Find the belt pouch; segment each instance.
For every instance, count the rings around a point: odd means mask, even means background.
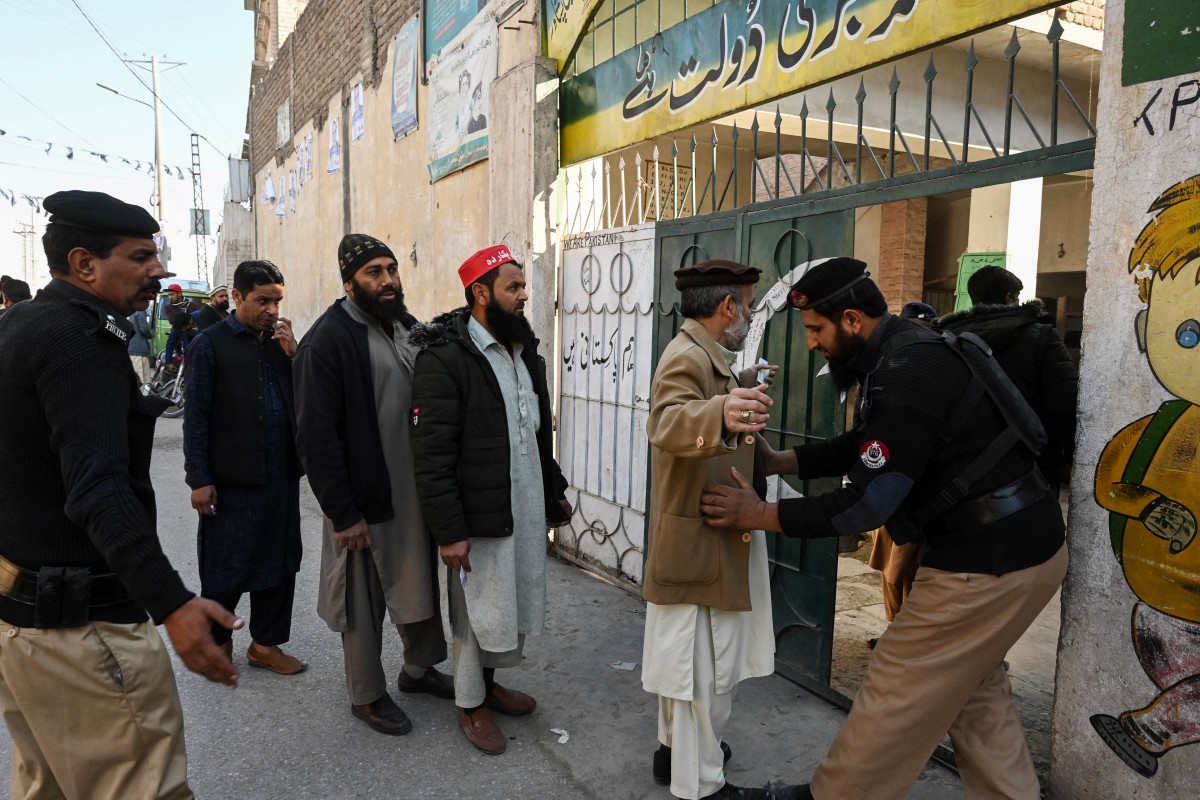
[[[38,571],[37,588],[34,615],[34,626],[40,629],[61,627],[60,621],[62,617],[64,588],[65,568],[61,567],[43,567]]]
[[[89,620],[90,602],[91,574],[89,568],[65,568],[64,573],[64,589],[61,620],[61,627],[75,627],[87,624]]]
[[[85,568],[44,567],[38,572],[38,587],[34,613],[35,627],[42,629],[84,626],[88,621],[91,579],[90,570]]]

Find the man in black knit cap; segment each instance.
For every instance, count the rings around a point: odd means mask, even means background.
[[[189,798],[181,708],[170,659],[154,625],[163,624],[184,665],[212,680],[236,686],[238,672],[210,634],[212,621],[233,629],[242,623],[218,604],[192,595],[164,555],[156,534],[155,503],[149,470],[155,420],[167,401],[141,395],[126,348],[132,330],[126,318],[155,300],[164,271],[152,236],[159,226],[147,211],[97,192],[69,191],[49,195],[42,204],[52,215],[42,241],[53,278],[37,298],[14,307],[0,321],[0,406],[15,424],[0,428],[0,505],[6,512],[0,531],[0,705],[13,743],[11,791],[14,797],[124,797]]]
[[[420,509],[414,476],[409,419],[414,351],[408,337],[416,319],[407,311],[396,258],[386,243],[366,234],[346,234],[338,247],[338,265],[346,296],[334,302],[313,325],[300,344],[294,361],[297,414],[297,447],[312,489],[325,515],[317,612],[333,631],[341,633],[346,680],[352,713],[381,734],[402,735],[411,730],[411,721],[391,697],[381,657],[385,615],[396,626],[404,646],[404,664],[396,679],[399,691],[453,698],[453,679],[433,668],[448,656],[435,583],[431,539]]]
[[[950,732],[967,796],[1037,797],[1040,791],[1001,660],[1058,589],[1067,566],[1063,519],[1057,501],[1034,464],[1034,452],[1016,432],[1038,424],[1033,414],[1009,416],[991,396],[997,384],[981,376],[1007,381],[998,369],[986,371],[964,358],[936,334],[892,315],[861,260],[834,258],[814,262],[790,291],[790,304],[802,312],[809,348],[823,353],[839,390],[861,384],[857,426],[843,435],[782,452],[763,451],[767,472],[808,478],[848,475],[849,485],[829,493],[767,504],[735,473],[739,488],[707,486],[699,509],[713,526],[771,530],[802,538],[837,536],[886,526],[897,542],[921,542],[921,562],[910,594],[873,651],[866,678],[843,727],[808,785],[773,783],[768,786],[782,800],[857,798],[888,800],[904,798],[943,735]],[[1017,389],[1004,384],[1019,404]]]

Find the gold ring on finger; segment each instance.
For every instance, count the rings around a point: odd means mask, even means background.
[[[740,416],[742,422],[747,423],[750,421],[751,413],[750,411],[743,411]]]

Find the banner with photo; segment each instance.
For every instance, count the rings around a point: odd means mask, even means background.
[[[453,42],[471,22],[475,20],[488,4],[489,0],[424,0],[424,43],[426,59],[433,60],[443,53],[444,49],[447,53],[453,46]]]
[[[486,158],[488,154],[488,134],[487,119],[490,85],[497,73],[497,26],[489,15],[481,15],[462,31],[459,38],[455,39],[429,67],[430,107],[428,114],[428,150],[430,179],[434,181]]]
[[[355,143],[362,139],[365,134],[365,116],[363,83],[359,82],[353,85],[351,91],[351,142]]]
[[[414,16],[401,30],[397,36],[392,52],[392,102],[391,121],[394,137],[397,141],[418,129],[417,107],[419,16]]]

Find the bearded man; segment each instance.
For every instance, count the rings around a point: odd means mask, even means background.
[[[228,311],[230,303],[228,287],[223,284],[214,288],[210,293],[210,301],[204,307],[193,313],[198,329],[202,331],[227,319],[229,315]]]
[[[519,664],[526,635],[538,635],[543,631],[546,593],[546,528],[567,523],[573,510],[564,495],[567,484],[552,454],[553,417],[547,385],[545,360],[537,354],[538,342],[523,314],[528,297],[523,269],[505,246],[492,246],[474,253],[459,269],[468,305],[415,330],[412,337],[421,349],[414,370],[412,419],[417,483],[423,514],[437,543],[444,568],[439,579],[453,638],[455,696],[461,730],[473,745],[486,754],[501,754],[507,745],[490,712],[521,716],[535,710],[535,698],[497,684],[494,669]]]
[[[765,480],[755,466],[756,434],[766,426],[772,401],[760,388],[751,388],[754,370],[740,377],[731,369],[748,336],[753,292],[761,271],[732,261],[712,260],[675,270],[676,286],[681,292],[680,312],[687,320],[662,355],[652,383],[647,432],[651,446],[650,533],[643,591],[647,604],[643,660],[643,688],[659,697],[658,737],[661,745],[653,758],[653,777],[676,797],[689,799],[756,800],[773,797],[766,790],[736,787],[725,780],[724,765],[731,751],[722,738],[738,683],[748,678],[770,675],[774,670],[774,641],[766,545],[762,530],[713,528],[700,513],[701,493],[706,484],[731,484],[731,467],[758,476],[759,489],[765,496]]]
[[[1036,418],[996,365],[958,355],[955,342],[894,316],[862,261],[838,256],[813,262],[793,286],[788,301],[802,316],[809,349],[823,354],[840,389],[860,385],[856,426],[842,435],[776,453],[760,442],[765,472],[809,478],[847,476],[847,484],[828,493],[765,503],[735,471],[736,489],[725,482],[706,487],[699,509],[711,526],[739,531],[755,527],[801,538],[841,536],[886,525],[895,542],[920,544],[920,562],[909,594],[873,651],[864,682],[841,729],[809,784],[768,784],[779,800],[896,799],[905,798],[937,744],[949,732],[967,797],[1037,798],[1040,790],[1002,660],[1059,588],[1068,564],[1059,502],[1035,466]]]
[[[397,627],[404,646],[404,666],[396,681],[401,692],[426,692],[445,699],[454,696],[450,678],[432,668],[447,656],[433,575],[434,564],[429,537],[417,500],[408,420],[413,356],[409,333],[416,321],[407,311],[395,256],[384,242],[363,234],[347,234],[339,244],[338,260],[346,294],[319,318],[302,341],[294,360],[298,418],[297,445],[308,479],[325,515],[317,614],[334,630],[342,634],[346,679],[353,713],[378,732],[397,736],[411,731],[411,722],[387,692],[387,680],[380,660],[385,612]]]

